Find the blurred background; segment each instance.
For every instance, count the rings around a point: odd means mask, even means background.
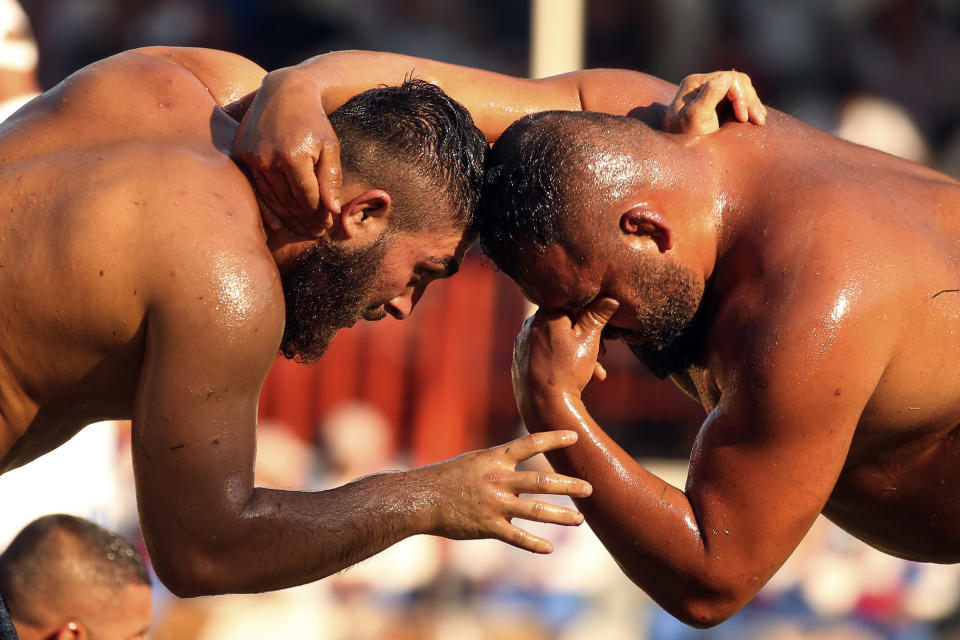
[[[954,0],[247,0],[23,0],[21,14],[12,0],[0,1],[0,26],[7,34],[0,53],[0,107],[16,105],[92,61],[132,47],[157,44],[214,47],[239,53],[272,70],[333,49],[375,49],[432,58],[522,76],[541,76],[587,66],[639,69],[677,83],[685,74],[732,67],[750,74],[764,103],[838,135],[906,157],[960,178],[960,3]],[[255,596],[178,600],[158,588],[153,638],[488,639],[594,639],[781,638],[926,640],[960,638],[960,573],[956,568],[905,562],[870,549],[820,520],[795,555],[744,611],[714,630],[694,631],[674,621],[627,581],[585,525],[577,529],[535,528],[557,544],[554,555],[539,558],[493,542],[452,542],[429,537],[412,538],[340,575],[299,589]],[[434,284],[410,320],[366,323],[340,333],[321,363],[307,368],[278,359],[261,395],[258,484],[320,490],[378,470],[418,466],[509,440],[522,432],[511,392],[509,365],[513,338],[528,308],[516,288],[474,252],[454,279]],[[65,448],[0,479],[5,516],[0,528],[0,546],[36,515],[60,510],[84,516],[139,539],[128,447],[128,424],[101,423],[87,429]],[[701,408],[670,386],[650,378],[626,351],[614,344],[607,357],[608,382],[590,387],[585,398],[594,416],[619,443],[681,488],[690,446],[704,416]]]

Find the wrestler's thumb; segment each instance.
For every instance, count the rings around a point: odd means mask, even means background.
[[[593,332],[599,332],[610,320],[616,312],[619,307],[619,302],[611,298],[603,297],[592,301],[584,310],[578,321],[578,323],[582,329]]]

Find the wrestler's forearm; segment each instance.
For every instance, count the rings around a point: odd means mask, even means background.
[[[424,469],[414,471],[377,474],[334,489],[316,492],[300,492],[255,488],[245,503],[232,510],[211,509],[207,514],[192,514],[193,526],[187,537],[170,533],[168,520],[163,521],[164,530],[146,533],[152,558],[159,574],[167,586],[183,597],[229,593],[261,592],[299,585],[328,576],[377,553],[406,537],[429,531],[438,495]]]
[[[594,110],[623,115],[638,107],[669,103],[676,89],[675,85],[639,72],[603,69],[587,70],[536,80],[515,77],[484,70],[396,54],[364,51],[339,51],[312,58],[296,66],[268,74],[266,82],[298,82],[322,97],[323,108],[328,114],[358,92],[385,84],[397,84],[409,75],[438,85],[470,111],[478,127],[492,143],[513,122],[526,114],[546,110]]]
[[[587,411],[577,394],[542,396],[534,400],[529,393],[521,404],[521,415],[528,430],[570,429],[579,432],[579,443],[563,451],[547,454],[557,471],[582,477],[593,485],[594,491],[590,498],[579,500],[578,506],[592,528],[629,577],[671,614],[691,625],[715,624],[743,606],[762,584],[744,585],[736,578],[738,568],[724,566],[711,552],[701,533],[712,525],[698,518],[684,492],[664,481],[637,463],[603,432]]]
[[[514,518],[566,525],[581,524],[583,515],[566,507],[541,502],[533,494],[546,493],[582,497],[590,494],[590,486],[579,479],[515,469],[517,464],[535,455],[573,444],[577,436],[569,432],[559,431],[528,436],[411,471],[372,475],[339,488],[320,492],[297,492],[254,488],[252,474],[238,471],[248,467],[245,454],[226,464],[203,484],[204,470],[224,460],[205,460],[184,468],[194,479],[169,479],[158,466],[159,476],[143,482],[152,462],[147,455],[139,455],[138,495],[143,528],[158,575],[175,593],[184,596],[279,589],[323,578],[374,554],[410,535],[425,533],[456,539],[493,538],[538,553],[550,553],[552,544],[511,522]]]

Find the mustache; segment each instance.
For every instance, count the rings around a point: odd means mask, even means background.
[[[604,326],[601,332],[601,339],[606,340],[616,340],[626,338],[639,338],[640,334],[637,332],[616,327],[608,324]]]

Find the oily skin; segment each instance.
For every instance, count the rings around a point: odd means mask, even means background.
[[[0,128],[0,254],[0,295],[0,471],[15,468],[58,446],[86,424],[99,420],[133,418],[132,445],[141,524],[157,575],[180,596],[278,589],[322,578],[413,534],[428,533],[457,538],[493,537],[535,552],[549,552],[553,545],[513,524],[512,518],[578,525],[580,513],[518,494],[589,495],[588,483],[551,473],[517,472],[517,463],[538,453],[574,443],[574,433],[539,434],[410,472],[378,474],[326,492],[275,491],[253,486],[256,410],[261,384],[276,355],[285,320],[280,272],[317,238],[263,228],[253,187],[228,154],[243,107],[258,88],[265,71],[243,58],[218,51],[157,48],[124,53],[81,70]],[[431,280],[454,273],[471,241],[459,230],[435,229],[396,235],[386,251],[363,316],[407,316]],[[390,194],[355,181],[343,186],[344,205],[327,239],[346,248],[372,245],[390,224]]]
[[[549,552],[553,545],[513,524],[514,518],[578,525],[582,515],[520,494],[590,495],[588,483],[556,474],[515,471],[517,463],[537,453],[573,444],[574,433],[539,434],[410,472],[374,475],[334,490],[312,493],[274,491],[253,486],[256,406],[261,384],[276,354],[285,321],[280,272],[317,238],[273,225],[266,232],[260,218],[269,183],[280,179],[303,192],[311,187],[271,151],[268,172],[241,173],[229,156],[239,120],[258,95],[265,71],[242,58],[221,51],[155,48],[124,53],[81,70],[0,128],[0,253],[0,294],[0,471],[17,467],[58,446],[90,421],[133,417],[133,452],[141,523],[158,576],[180,596],[281,588],[325,577],[410,535],[427,532],[453,538],[493,537],[535,552]],[[659,79],[627,71],[584,72],[542,81],[529,81],[422,60],[438,83],[475,100],[468,105],[491,140],[518,116],[541,107],[588,108],[626,113],[635,106],[656,107],[645,115],[655,121],[675,89]],[[471,241],[460,232],[409,234],[390,244],[363,317],[408,316],[431,280],[453,274]],[[339,200],[318,234],[345,247],[369,247],[383,233],[392,205],[377,187],[339,179],[332,180]],[[397,82],[409,72],[409,57],[348,52],[309,63],[324,81],[323,105],[329,112],[359,90]],[[727,95],[741,116],[757,122],[763,112],[753,91],[732,91],[731,80],[706,75],[696,96],[688,86],[671,113],[694,128]],[[255,141],[290,143],[291,128],[270,131],[270,124],[292,125],[294,151],[308,146],[314,134],[290,114],[291,99],[257,101],[260,115],[279,112],[279,119],[244,119]],[[330,168],[336,141],[320,134],[322,157],[314,156],[309,167]],[[330,126],[313,99],[298,109]]]
[[[530,430],[573,429],[581,435],[577,446],[549,456],[557,469],[590,480],[596,491],[577,505],[628,575],[670,612],[690,624],[709,627],[740,609],[784,562],[820,512],[875,547],[903,558],[937,562],[960,562],[960,485],[956,476],[960,414],[960,341],[955,320],[960,312],[960,183],[931,170],[841,141],[778,113],[762,129],[727,124],[718,134],[697,140],[662,135],[664,166],[683,187],[661,190],[639,187],[582,218],[584,224],[604,225],[619,232],[599,248],[579,247],[575,256],[553,246],[516,279],[530,298],[543,306],[518,335],[514,366],[515,391],[523,420]],[[705,335],[690,367],[672,378],[708,412],[692,450],[687,487],[681,491],[645,470],[604,434],[580,401],[584,386],[605,374],[596,360],[604,325],[636,331],[635,316],[646,302],[623,284],[631,279],[629,251],[687,266],[704,286]],[[650,234],[625,231],[621,216],[638,202],[661,213],[672,227],[672,248],[664,250]]]
[[[70,613],[66,620],[63,611],[51,611],[48,616],[50,622],[38,627],[13,619],[19,640],[46,640],[50,638],[67,638],[81,640],[89,638],[108,640],[140,640],[146,637],[151,623],[152,615],[151,589],[149,585],[132,583],[108,592],[102,588],[92,599],[89,594],[77,595],[73,601],[62,605]]]

